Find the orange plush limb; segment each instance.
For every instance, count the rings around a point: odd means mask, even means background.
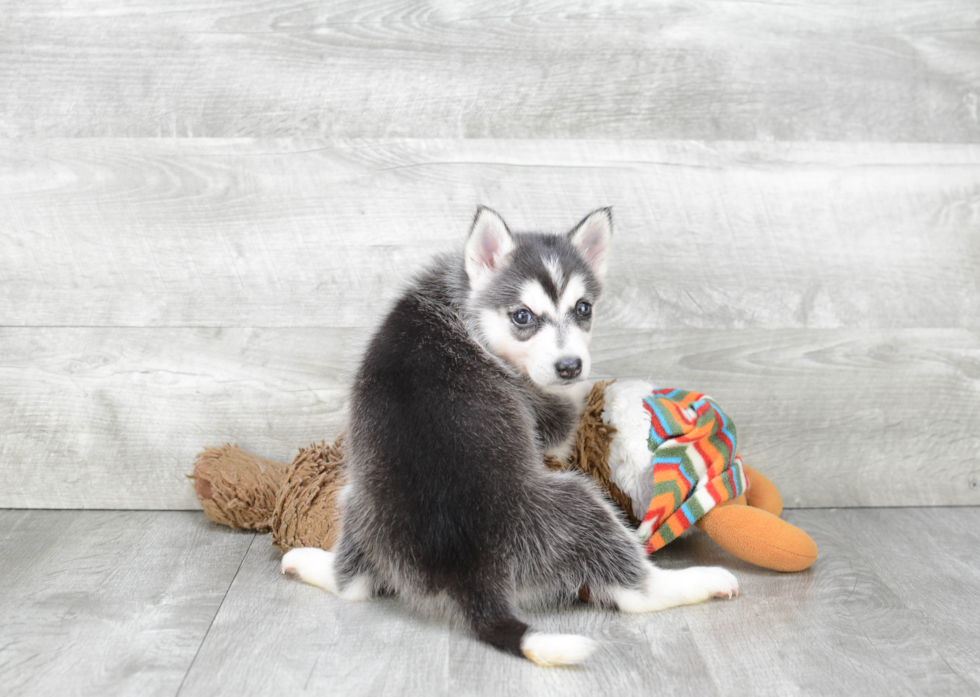
[[[770,481],[756,471],[745,466],[747,485],[746,493],[732,501],[718,505],[697,521],[696,525],[725,550],[739,558],[762,567],[784,572],[800,571],[809,567],[816,559],[818,552],[816,544],[805,532],[778,517],[782,509],[782,503],[778,491]]]
[[[767,511],[777,517],[781,515],[783,508],[782,500],[778,490],[770,480],[757,471],[742,464],[746,476],[747,488],[745,493],[747,505]]]

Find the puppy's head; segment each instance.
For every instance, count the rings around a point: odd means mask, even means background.
[[[477,212],[465,250],[465,269],[470,284],[469,307],[483,341],[490,351],[542,387],[557,387],[584,380],[592,367],[589,352],[593,322],[593,309],[601,290],[606,270],[612,231],[611,211],[607,208],[595,210],[566,234],[512,233],[499,215],[490,209],[482,207]]]

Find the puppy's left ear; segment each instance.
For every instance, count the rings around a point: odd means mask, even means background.
[[[583,219],[568,235],[568,239],[580,252],[600,279],[604,278],[607,268],[612,232],[612,221],[611,208],[606,207],[595,210]]]

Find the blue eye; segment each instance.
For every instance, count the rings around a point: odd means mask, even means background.
[[[514,323],[519,326],[525,327],[531,324],[533,316],[527,309],[520,309],[512,314],[511,318]]]
[[[592,306],[589,302],[582,300],[577,304],[576,311],[579,316],[584,318],[590,316],[592,311]]]

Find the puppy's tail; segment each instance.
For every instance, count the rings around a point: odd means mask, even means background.
[[[595,641],[585,636],[566,634],[548,634],[529,631],[521,638],[520,647],[523,655],[538,665],[548,667],[553,666],[574,665],[586,660],[594,652],[598,645]]]
[[[574,665],[587,659],[597,648],[597,643],[587,637],[576,635],[548,634],[531,631],[528,625],[515,617],[503,594],[482,592],[468,588],[460,600],[467,620],[478,638],[500,650],[519,656],[525,657],[540,666],[553,666]],[[349,600],[363,600],[370,596],[370,589],[355,581],[342,590],[335,574],[335,553],[315,548],[298,548],[286,553],[282,559],[282,573],[294,573],[307,583],[322,588]]]
[[[548,634],[532,631],[528,625],[515,617],[505,601],[484,595],[473,594],[465,600],[465,609],[469,623],[479,639],[505,652],[525,657],[538,665],[547,667],[577,664],[587,659],[597,648],[597,643],[591,639],[580,635]]]

